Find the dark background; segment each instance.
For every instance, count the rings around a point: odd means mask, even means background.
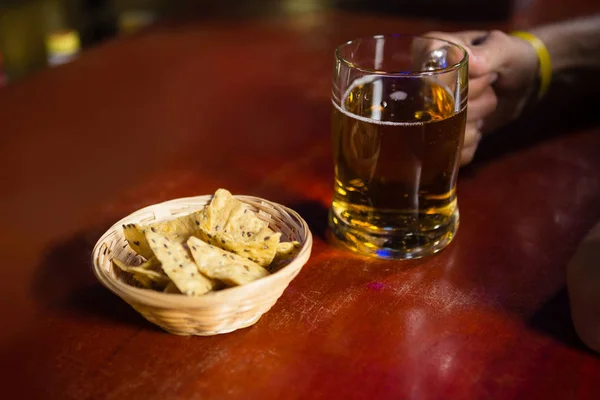
[[[265,18],[282,14],[295,15],[312,12],[324,12],[333,8],[355,13],[392,14],[425,18],[461,21],[478,21],[483,24],[492,21],[508,20],[515,9],[526,7],[531,0],[494,0],[490,1],[476,0],[326,0],[242,0],[236,1],[190,0],[173,1],[163,0],[5,0],[0,2],[0,68],[14,81],[46,66],[48,57],[46,39],[51,33],[74,29],[79,35],[82,49],[96,45],[119,34],[130,34],[153,23],[184,18],[206,19]]]

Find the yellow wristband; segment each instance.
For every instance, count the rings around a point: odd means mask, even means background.
[[[510,33],[513,36],[518,37],[527,41],[534,47],[538,57],[540,68],[539,72],[540,78],[540,85],[538,95],[538,100],[542,98],[545,95],[549,88],[552,76],[552,67],[550,55],[544,43],[536,36],[529,32],[523,31],[518,31]]]

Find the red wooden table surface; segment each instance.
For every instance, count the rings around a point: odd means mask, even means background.
[[[462,29],[482,26],[332,10],[296,16],[169,23],[139,35],[114,40],[89,51],[73,64],[42,72],[0,90],[1,255],[0,303],[3,319],[0,334],[3,392],[13,399],[57,399],[356,398],[425,399],[600,398],[600,359],[586,350],[578,340],[571,323],[565,287],[565,267],[578,242],[600,217],[600,128],[553,122],[545,125],[534,118],[502,139],[490,138],[475,165],[461,172],[458,189],[462,223],[455,241],[440,255],[414,262],[393,262],[362,258],[330,245],[325,239],[326,215],[332,193],[333,177],[329,130],[332,52],[336,44],[353,37],[375,33]],[[90,267],[91,248],[102,232],[116,220],[143,206],[173,198],[211,193],[219,187],[284,203],[300,212],[309,223],[315,238],[312,257],[272,309],[250,328],[215,337],[177,337],[155,328],[95,280]],[[533,2],[504,27],[521,27],[599,10],[592,2],[573,0],[566,12],[558,1]],[[527,140],[525,145],[511,145],[519,128],[543,139]]]

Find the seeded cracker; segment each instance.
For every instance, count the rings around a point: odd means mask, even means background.
[[[145,237],[143,229],[139,225],[135,224],[127,224],[123,226],[124,236],[128,243],[131,248],[138,254],[147,259],[151,258],[153,254],[152,250],[151,250]]]
[[[240,202],[234,199],[230,192],[224,189],[218,189],[215,193],[209,205],[200,213],[199,226],[205,232],[209,233],[217,231],[222,231],[234,207],[238,206]]]
[[[275,255],[281,234],[274,232],[268,227],[268,223],[262,220],[245,204],[235,199],[228,190],[218,189],[209,205],[198,215],[199,225],[203,233],[200,237],[210,244],[235,253],[257,263],[261,266],[266,267],[272,262]]]
[[[151,257],[138,266],[139,267],[144,269],[157,271],[162,272],[161,264],[158,260],[153,254],[152,257]]]
[[[275,256],[281,233],[276,233],[268,228],[263,228],[261,231],[247,239],[223,234],[221,238],[221,247],[257,263],[261,266],[266,267],[272,262]]]
[[[154,223],[144,228],[153,232],[158,233],[174,241],[181,243],[185,243],[190,236],[200,234],[200,229],[196,220],[195,213],[185,215],[171,220]]]
[[[151,248],[157,258],[162,264],[162,269],[180,291],[182,293],[189,296],[198,296],[213,290],[214,282],[200,273],[196,265],[191,258],[183,244],[168,238],[160,234],[147,230],[146,237]]]
[[[190,237],[187,243],[198,268],[202,273],[209,277],[220,281],[229,286],[243,285],[265,276],[270,275],[268,271],[259,265],[247,259],[223,250],[219,248],[206,243],[195,237]]]
[[[153,258],[138,266],[130,266],[118,259],[114,258],[112,261],[119,269],[127,273],[132,274],[133,278],[147,288],[154,286],[164,287],[170,282],[169,279],[162,270],[153,270],[152,268],[157,265],[161,265]]]
[[[192,235],[199,235],[201,232],[197,222],[196,213],[182,216],[171,220],[154,223],[147,226],[142,226],[135,224],[131,224],[123,225],[125,239],[128,241],[130,247],[140,255],[147,259],[151,258],[154,254],[145,236],[146,231],[150,231],[161,234],[171,240],[183,243]]]
[[[267,268],[271,274],[277,271],[287,264],[292,259],[296,256],[302,247],[300,243],[296,241],[291,242],[284,242],[278,243],[276,253],[274,258],[271,264]]]
[[[282,259],[286,259],[293,258],[297,254],[301,247],[300,243],[296,241],[291,242],[284,242],[278,243],[276,251],[276,257]]]

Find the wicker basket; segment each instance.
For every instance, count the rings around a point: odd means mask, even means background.
[[[203,296],[195,297],[157,292],[133,286],[127,279],[113,267],[111,259],[115,257],[128,262],[137,262],[140,257],[128,246],[123,234],[122,225],[129,223],[147,224],[183,215],[200,209],[210,202],[212,195],[173,200],[150,206],[137,211],[116,223],[97,242],[92,255],[95,274],[102,284],[129,304],[151,322],[174,334],[185,335],[213,335],[229,332],[252,325],[266,312],[271,308],[291,281],[299,272],[310,256],[312,244],[312,235],[306,223],[296,212],[280,205],[259,198],[247,196],[233,196],[248,205],[274,230],[282,233],[282,240],[298,240],[303,247],[293,260],[275,273],[248,284],[209,293]]]

